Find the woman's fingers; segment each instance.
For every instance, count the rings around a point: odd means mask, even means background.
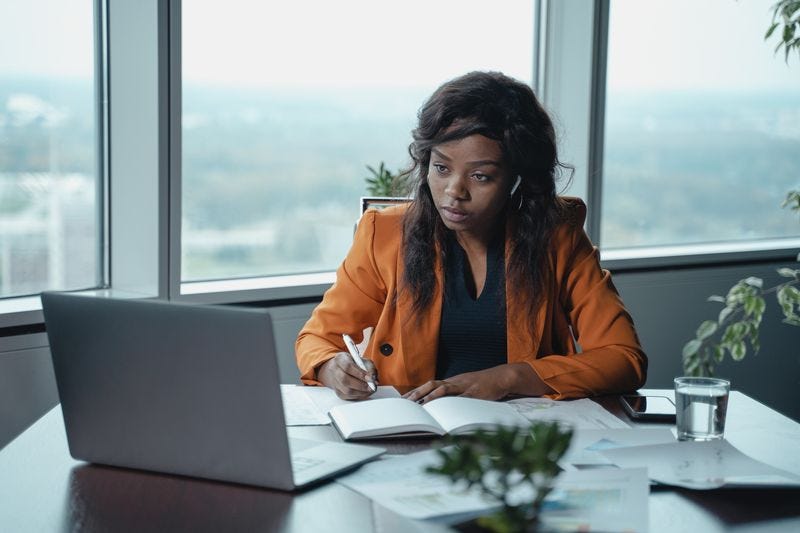
[[[372,393],[364,378],[365,374],[355,363],[349,354],[340,352],[333,358],[322,365],[318,372],[318,379],[326,386],[334,390],[339,398],[351,400],[368,398]]]
[[[460,393],[451,383],[445,380],[431,380],[402,396],[407,399],[421,403],[425,403],[444,396],[458,394]]]
[[[334,362],[334,380],[336,384],[334,388],[340,398],[349,400],[356,399],[363,399],[369,397],[373,392],[369,387],[367,383],[368,376],[372,378],[377,384],[377,378],[374,366],[371,361],[365,360],[365,365],[368,369],[366,372],[360,369],[355,363],[350,355],[341,351],[336,356]]]

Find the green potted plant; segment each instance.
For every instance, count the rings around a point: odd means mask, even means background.
[[[377,168],[367,165],[366,167],[370,174],[365,179],[368,196],[361,197],[361,213],[371,207],[380,208],[408,201],[411,193],[412,181],[410,174],[402,171],[392,172],[386,167],[384,162],[380,162]]]
[[[367,186],[367,191],[371,196],[380,197],[404,197],[409,194],[411,185],[408,173],[398,171],[393,173],[386,167],[384,162],[381,161],[377,168],[367,165],[366,167],[370,174],[365,179]]]

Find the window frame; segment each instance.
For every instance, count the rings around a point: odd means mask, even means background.
[[[539,28],[541,65],[535,71],[541,73],[537,88],[545,106],[554,115],[558,136],[565,135],[560,147],[560,159],[575,165],[574,188],[566,193],[580,196],[585,200],[588,210],[586,230],[591,240],[599,246],[602,266],[617,272],[649,270],[667,270],[680,267],[715,266],[772,261],[795,261],[799,259],[800,237],[779,238],[729,242],[604,249],[600,237],[602,207],[607,53],[610,0],[538,0],[544,26]]]
[[[121,0],[95,0],[95,34],[98,45],[96,76],[97,97],[99,144],[100,198],[106,200],[100,214],[102,286],[89,292],[127,297],[149,297],[201,303],[306,303],[320,298],[335,279],[335,272],[181,283],[181,0],[148,0],[140,2]],[[589,208],[587,231],[594,242],[598,242],[601,210],[605,82],[609,0],[535,0],[534,85],[546,108],[553,114],[560,139],[562,159],[576,166],[572,187],[565,193],[583,196]],[[778,260],[796,261],[800,238],[777,240],[601,251],[603,265],[616,271],[664,270],[687,266],[709,266]],[[38,296],[0,299],[0,338],[43,321]]]

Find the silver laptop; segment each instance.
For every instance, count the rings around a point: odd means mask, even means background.
[[[70,452],[74,458],[91,462],[289,490],[300,488],[349,469],[380,455],[384,450],[370,446],[287,438],[279,382],[279,375],[270,315],[264,310],[238,307],[177,304],[160,301],[126,300],[61,293],[43,293],[42,304]]]

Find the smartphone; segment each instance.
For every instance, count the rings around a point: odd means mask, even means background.
[[[622,395],[620,400],[629,417],[636,420],[643,421],[654,421],[675,422],[676,410],[674,403],[670,398],[663,396],[654,396]]]

